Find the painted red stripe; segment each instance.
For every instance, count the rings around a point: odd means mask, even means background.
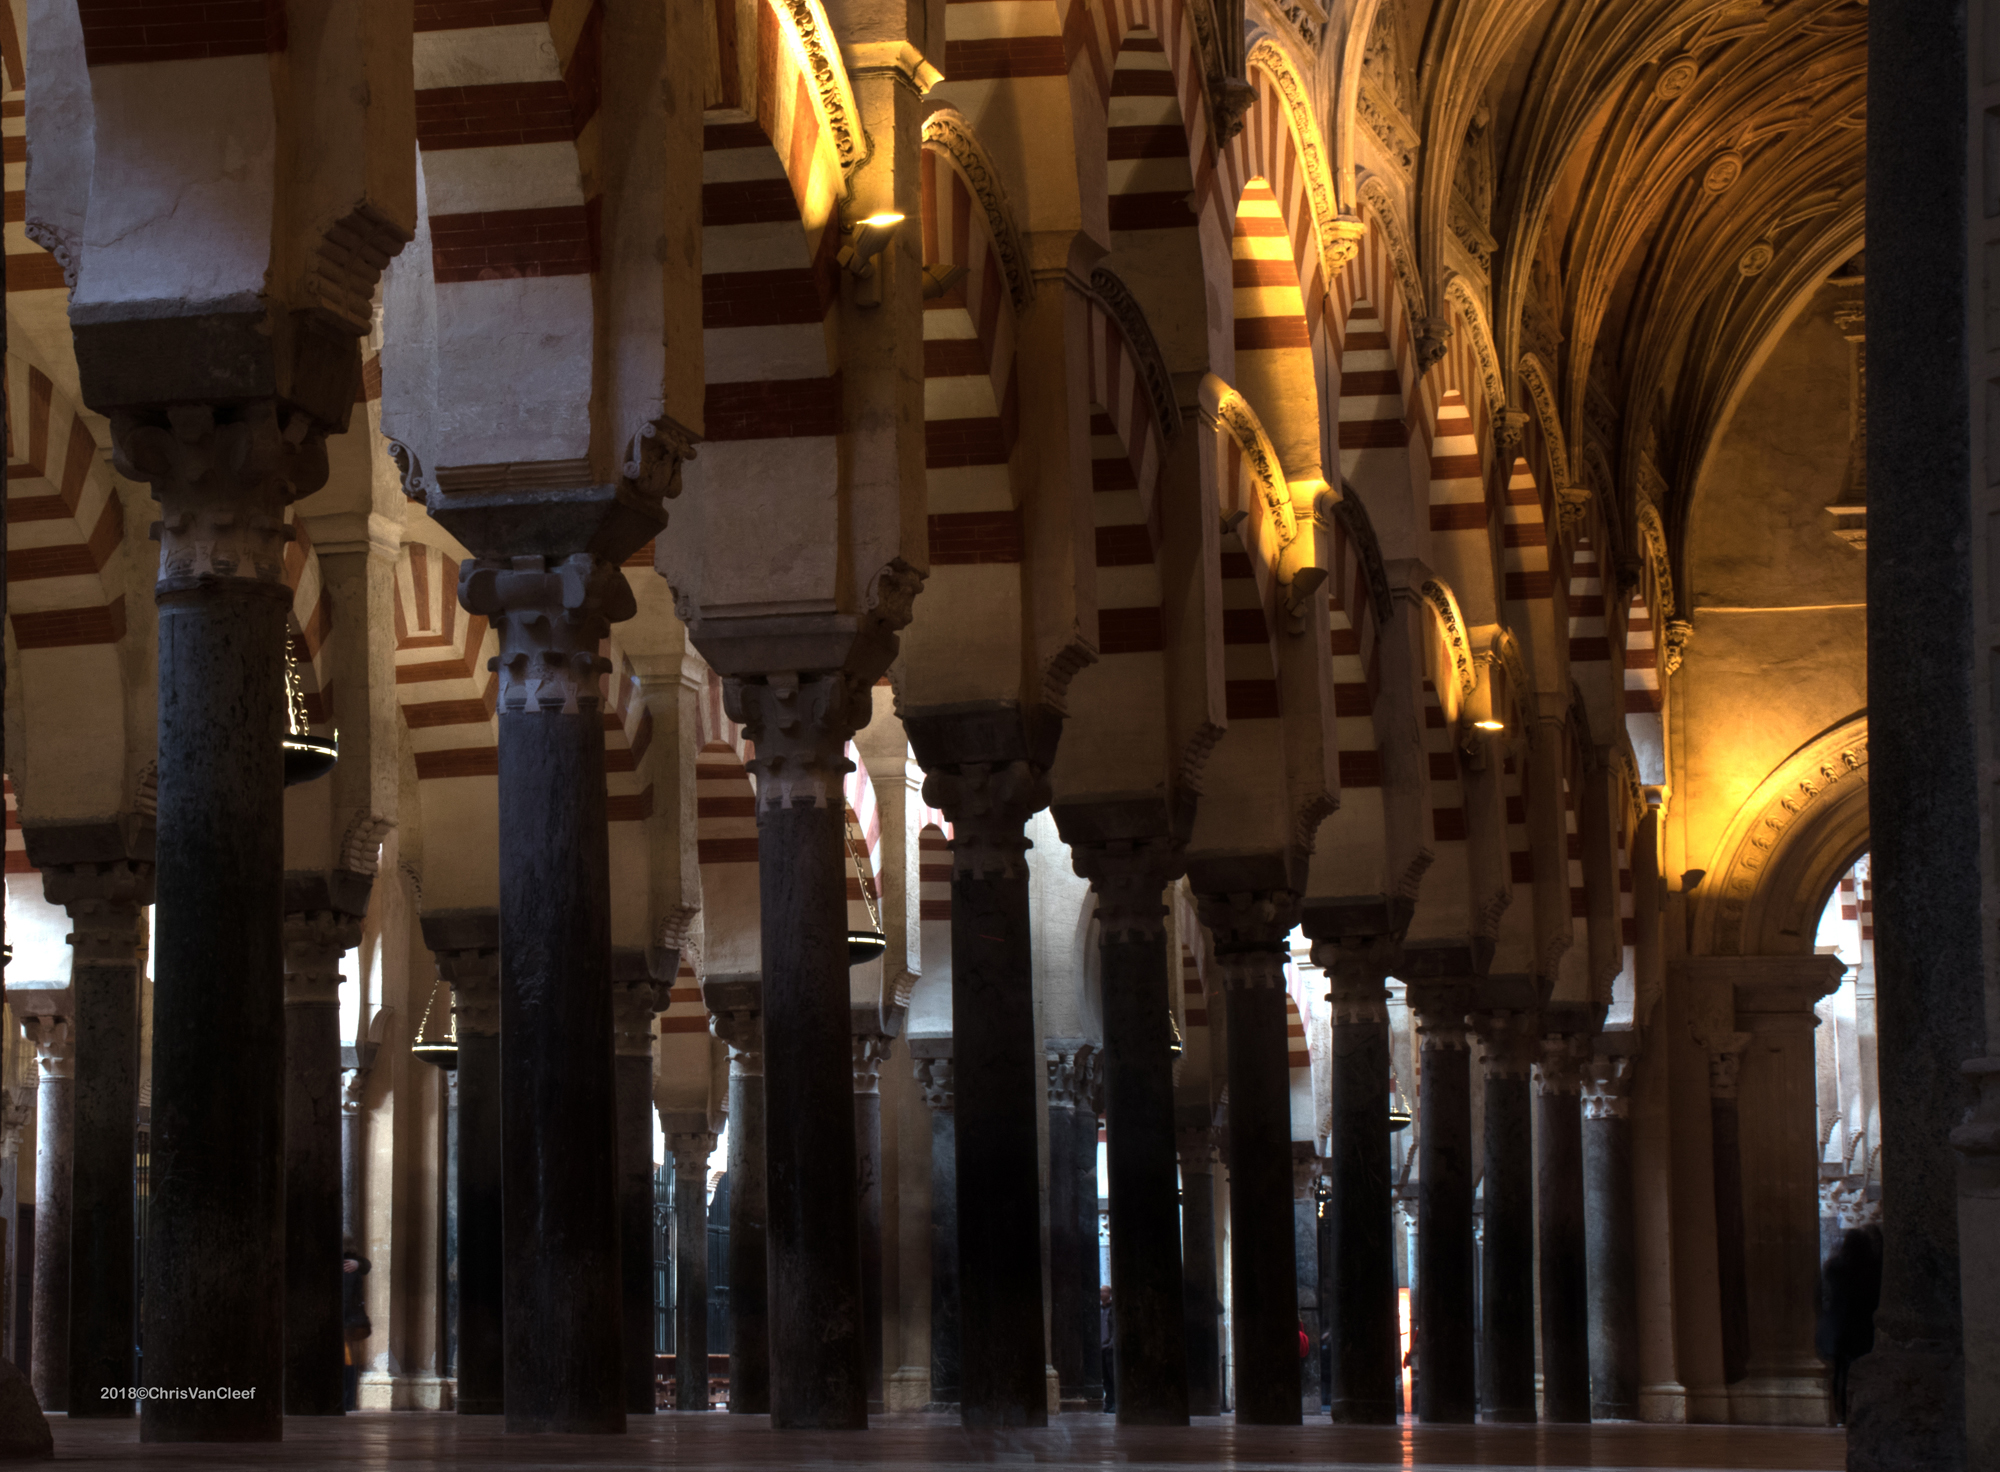
[[[19,650],[117,643],[126,631],[125,601],[122,595],[102,607],[34,612],[14,612],[10,616]]]
[[[585,205],[519,210],[438,215],[430,217],[434,279],[440,284],[471,281],[546,277],[591,273],[596,267],[594,239]]]
[[[1281,715],[1277,682],[1273,680],[1229,680],[1225,684],[1226,720],[1275,719]]]
[[[280,52],[285,48],[285,8],[281,0],[80,0],[77,6],[88,66],[219,58]]]
[[[1164,649],[1163,618],[1158,607],[1099,609],[1099,648],[1102,655],[1156,652]]]
[[[831,436],[839,432],[841,400],[840,379],[835,375],[823,378],[707,384],[704,413],[707,440],[714,441]]]
[[[1195,214],[1189,206],[1186,192],[1167,191],[1112,195],[1109,200],[1109,224],[1114,231],[1173,228],[1192,228],[1196,222]]]
[[[1011,456],[1005,426],[999,416],[927,421],[925,425],[926,468],[958,468],[977,465],[1005,464]]]
[[[1310,340],[1304,320],[1299,316],[1238,318],[1235,323],[1235,345],[1239,350],[1256,351],[1310,348]]]
[[[574,141],[577,129],[568,89],[562,81],[422,89],[415,93],[417,138],[421,149],[433,150]]]
[[[929,555],[932,565],[1010,564],[1022,561],[1023,540],[1018,513],[1012,510],[935,514],[928,518]]]
[[[947,41],[944,73],[953,82],[961,81],[1065,75],[1069,69],[1062,38],[1058,36],[1041,37],[1010,37],[963,41]]]
[[[822,322],[830,305],[821,290],[821,279],[806,267],[770,271],[705,274],[702,279],[703,327],[718,328],[810,324]]]
[[[1401,448],[1408,446],[1408,430],[1406,424],[1399,419],[1344,420],[1339,423],[1339,435],[1342,449]]]

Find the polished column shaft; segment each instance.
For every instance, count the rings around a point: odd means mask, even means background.
[[[1583,1143],[1590,1333],[1591,1415],[1594,1420],[1638,1418],[1639,1357],[1630,1104],[1632,1058],[1600,1053],[1593,1059],[1583,1082]]]
[[[1217,1131],[1211,1128],[1178,1131],[1177,1137],[1182,1185],[1183,1268],[1190,1416],[1218,1416],[1222,1410],[1221,1324],[1219,1314],[1219,1269],[1214,1176],[1218,1164]],[[1095,1233],[1090,1243],[1094,1266]]]
[[[1484,1080],[1480,1343],[1482,1411],[1486,1419],[1498,1422],[1531,1422],[1536,1420],[1533,1179],[1531,1074],[1536,1040],[1532,1014],[1481,1014],[1475,1022],[1481,1039]]]
[[[960,1396],[961,1332],[957,1235],[956,1145],[951,1037],[912,1039],[911,1048],[931,1122],[930,1321],[930,1403],[933,1409],[956,1409]]]
[[[72,1019],[46,1015],[29,1017],[25,1024],[38,1054],[39,1077],[31,1363],[30,1375],[36,1396],[45,1411],[67,1411],[69,1403],[73,1123],[75,1039]]]
[[[883,1217],[882,1104],[878,1073],[888,1054],[890,1038],[880,1030],[879,1012],[872,1006],[856,1010],[852,1047],[858,1202],[862,1276],[862,1308],[869,1411],[885,1410],[883,1388]]]
[[[668,1135],[673,1161],[675,1229],[675,1363],[676,1409],[699,1413],[709,1409],[707,1323],[708,1273],[706,1170],[717,1137],[704,1131]]]
[[[1587,1257],[1579,1085],[1584,1039],[1568,1036],[1545,1041],[1538,1076],[1537,1182],[1538,1188],[1539,1272],[1543,1419],[1552,1422],[1587,1422],[1591,1419]]]
[[[1419,1162],[1414,1327],[1416,1413],[1422,1422],[1471,1424],[1477,1414],[1476,1331],[1477,1320],[1470,1051],[1464,1023],[1468,997],[1464,988],[1438,987],[1426,991],[1413,982],[1409,990],[1420,1033]]]
[[[285,1408],[287,1415],[339,1415],[343,1413],[341,1082],[339,1023],[340,957],[360,940],[360,919],[327,909],[290,913],[285,917],[286,1125],[285,1219],[286,1223]]]
[[[767,1234],[764,1141],[765,1133],[760,980],[754,976],[704,977],[702,987],[714,1034],[728,1045],[730,1058],[728,1156],[729,1290],[731,1347],[729,1411],[734,1414],[769,1414],[770,1372],[766,1271]]]
[[[929,773],[924,796],[953,822],[952,989],[961,1339],[961,1420],[965,1426],[1043,1426],[1047,1422],[1046,1335],[1043,1316],[1036,1075],[1045,1068],[1036,1036],[1025,823],[1049,798],[1041,770],[1027,760],[961,763]]]
[[[134,1154],[140,1057],[140,963],[144,943],[140,907],[153,899],[151,864],[121,861],[42,869],[48,899],[65,905],[71,918],[71,987],[76,1057],[73,1087],[69,1316],[69,1414],[73,1417],[131,1417],[135,1407],[122,1391],[134,1383],[137,1322],[134,1239]]]

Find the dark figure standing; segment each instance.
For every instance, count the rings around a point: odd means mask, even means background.
[[[1116,1387],[1114,1349],[1114,1322],[1110,1286],[1101,1286],[1100,1291],[1100,1342],[1102,1369],[1103,1395],[1102,1409],[1106,1413],[1116,1413]]]
[[[1882,1273],[1882,1230],[1879,1224],[1845,1230],[1839,1245],[1823,1265],[1820,1280],[1820,1298],[1815,1348],[1820,1358],[1832,1365],[1832,1402],[1837,1423],[1846,1423],[1848,1376],[1852,1363],[1874,1347],[1874,1318],[1880,1297]]]
[[[358,1391],[366,1344],[372,1333],[372,1325],[366,1312],[363,1280],[370,1270],[371,1265],[350,1240],[343,1244],[342,1273],[344,1360],[344,1411],[353,1412],[359,1409]]]

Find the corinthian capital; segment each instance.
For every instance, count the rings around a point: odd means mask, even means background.
[[[1050,1107],[1095,1112],[1092,1084],[1097,1067],[1097,1049],[1089,1043],[1076,1038],[1047,1038],[1045,1043],[1048,1095]]]
[[[68,938],[77,963],[136,965],[144,935],[142,908],[153,901],[153,865],[144,861],[120,860],[42,868],[44,893],[49,902],[62,905],[71,917],[72,930]]]
[[[337,1004],[341,979],[340,960],[345,951],[359,943],[362,927],[360,919],[338,911],[314,910],[287,914],[284,918],[283,937],[285,960],[285,997],[287,1004]]]
[[[75,1038],[73,1022],[66,1016],[44,1015],[29,1015],[22,1019],[24,1034],[35,1049],[42,1077],[49,1079],[67,1079],[74,1076]]]
[[[1109,941],[1143,941],[1164,937],[1165,907],[1161,898],[1167,886],[1185,870],[1184,845],[1168,837],[1075,844],[1071,848],[1073,871],[1090,882],[1097,899],[1096,915],[1103,937]]]
[[[1538,1019],[1532,1012],[1481,1012],[1469,1019],[1482,1044],[1482,1066],[1485,1077],[1492,1079],[1526,1079],[1532,1075],[1540,1050]]]
[[[655,1035],[653,1019],[663,1007],[662,987],[650,979],[615,983],[612,990],[613,1010],[614,1053],[619,1056],[651,1057]]]
[[[1032,845],[1023,832],[1028,819],[1050,802],[1051,788],[1039,768],[1024,760],[993,764],[969,764],[926,775],[923,792],[925,802],[942,810],[953,825],[952,855],[954,875],[973,878],[1016,877],[1026,874],[1025,853]]]
[[[844,756],[844,746],[872,714],[872,691],[842,671],[813,673],[780,672],[759,680],[731,675],[724,683],[725,707],[729,717],[742,725],[756,752],[748,767],[756,776],[758,811],[798,806],[833,807],[843,804],[842,777],[854,767]]]
[[[1582,1082],[1583,1113],[1586,1119],[1624,1118],[1628,1117],[1633,1077],[1633,1060],[1630,1056],[1597,1054],[1586,1065]]]
[[[436,951],[437,974],[452,988],[456,1037],[497,1036],[499,1031],[499,957],[497,948],[480,948]]]
[[[502,650],[492,665],[500,675],[498,698],[502,710],[577,713],[586,705],[595,710],[602,702],[601,676],[611,667],[598,651],[612,624],[633,617],[637,605],[620,565],[584,552],[557,559],[539,556],[467,561],[460,570],[459,599],[468,611],[489,618],[498,633]]]
[[[1216,958],[1225,990],[1284,988],[1289,933],[1297,925],[1301,910],[1300,895],[1286,889],[1197,896],[1197,913],[1214,938]]]
[[[111,418],[115,468],[123,475],[149,484],[164,513],[154,532],[162,545],[157,591],[164,594],[217,582],[259,583],[284,592],[284,547],[294,535],[283,519],[286,505],[324,485],[327,475],[324,426],[301,410],[289,410],[281,421],[276,403],[263,400],[240,405],[176,404],[156,413],[117,412]]]

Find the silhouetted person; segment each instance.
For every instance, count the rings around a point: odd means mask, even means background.
[[[372,1333],[372,1325],[366,1312],[363,1279],[370,1271],[371,1265],[350,1240],[343,1244],[342,1275],[344,1361],[344,1411],[358,1411],[358,1388],[366,1344]]]
[[[1816,1353],[1832,1366],[1832,1400],[1837,1422],[1846,1424],[1848,1375],[1852,1362],[1873,1349],[1875,1315],[1880,1296],[1882,1268],[1882,1233],[1879,1224],[1845,1230],[1839,1245],[1823,1265],[1820,1277],[1820,1299],[1815,1341]]]
[[[1116,1400],[1114,1342],[1114,1321],[1111,1303],[1111,1288],[1103,1285],[1100,1290],[1100,1341],[1103,1388],[1103,1412],[1114,1413]]]

